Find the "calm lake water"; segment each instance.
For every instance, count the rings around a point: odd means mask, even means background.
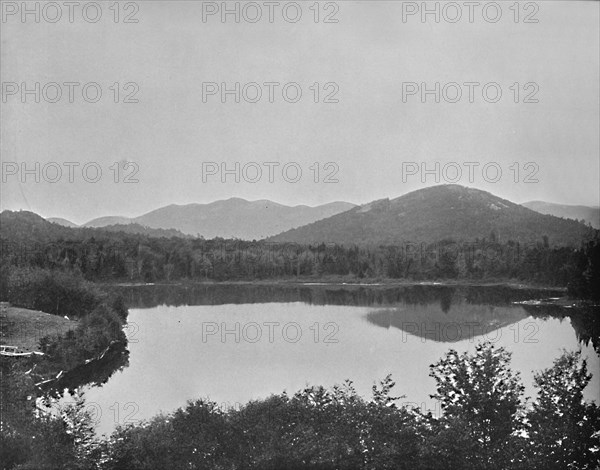
[[[161,412],[170,413],[191,399],[210,398],[224,408],[239,407],[248,401],[284,391],[293,393],[309,385],[331,386],[350,378],[361,395],[369,397],[372,385],[391,373],[396,383],[396,395],[406,395],[404,402],[439,413],[439,405],[428,396],[434,392],[434,380],[428,376],[429,366],[451,348],[461,351],[473,351],[479,341],[488,340],[513,352],[512,367],[521,372],[527,396],[536,396],[532,384],[533,371],[549,367],[564,347],[570,350],[581,348],[594,377],[586,390],[587,399],[600,400],[599,360],[592,343],[598,344],[593,328],[576,313],[563,309],[545,309],[516,305],[511,302],[552,296],[557,294],[499,287],[469,287],[451,288],[438,286],[386,287],[320,286],[284,287],[217,285],[192,287],[170,287],[150,286],[122,289],[130,305],[128,332],[129,365],[113,374],[104,385],[86,388],[85,397],[97,419],[99,433],[110,433],[116,425],[150,418]]]

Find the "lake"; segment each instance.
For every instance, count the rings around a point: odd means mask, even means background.
[[[110,433],[116,425],[147,419],[161,412],[170,413],[191,399],[209,398],[224,408],[238,408],[247,401],[286,391],[291,394],[310,385],[332,386],[350,378],[361,395],[370,397],[372,385],[391,373],[396,382],[395,395],[405,395],[401,402],[440,414],[439,405],[428,396],[434,392],[434,381],[429,375],[429,367],[451,348],[460,351],[474,351],[477,342],[488,340],[511,351],[513,370],[520,371],[528,396],[535,397],[532,371],[550,367],[563,348],[570,350],[581,348],[592,372],[599,370],[597,319],[593,325],[575,309],[533,307],[512,302],[556,296],[560,293],[501,287],[450,287],[426,285],[396,287],[312,285],[290,286],[217,285],[187,287],[145,286],[121,289],[130,307],[127,327],[129,364],[113,374],[104,385],[86,387],[85,398],[98,423],[98,433]],[[600,400],[599,376],[595,373],[586,390],[586,399]]]

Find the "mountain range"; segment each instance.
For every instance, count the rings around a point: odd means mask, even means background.
[[[96,218],[82,225],[82,227],[103,228],[110,226],[113,231],[124,225],[135,224],[139,227],[145,227],[155,229],[175,229],[187,235],[195,236],[199,235],[205,238],[221,237],[226,238],[237,238],[249,240],[265,238],[287,230],[320,220],[350,209],[356,205],[345,202],[334,202],[314,207],[304,205],[290,206],[279,204],[268,200],[248,201],[238,197],[206,204],[169,205],[133,218],[111,216]],[[47,220],[69,227],[77,226],[66,219],[51,218]],[[130,229],[125,231],[134,232]]]
[[[578,245],[584,237],[592,233],[592,229],[579,222],[539,213],[515,203],[498,197],[488,192],[458,185],[439,185],[411,192],[395,199],[382,199],[304,226],[269,238],[272,242],[366,244],[389,245],[411,242],[431,243],[447,239],[458,241],[471,241],[477,238],[496,239],[503,242],[511,240],[525,243],[541,241],[545,235],[551,245]]]
[[[366,318],[369,323],[388,329],[391,327],[399,329],[410,335],[416,336],[428,341],[453,343],[486,335],[528,318],[524,310],[503,306],[479,305],[475,304],[461,303],[459,308],[453,308],[446,312],[443,306],[429,304],[411,305],[410,308],[400,307],[377,309],[367,314]]]
[[[154,229],[137,224],[119,225],[112,225],[99,228],[79,227],[74,224],[70,225],[43,218],[33,212],[25,211],[13,211],[5,210],[0,215],[0,237],[18,243],[50,243],[57,240],[75,240],[93,237],[106,238],[108,232],[115,232],[115,236],[109,235],[109,237],[120,238],[118,232],[129,234],[139,234],[154,238],[195,238],[174,229]]]
[[[107,216],[91,220],[81,227],[142,234],[158,237],[187,237],[199,235],[208,238],[267,239],[278,242],[315,243],[330,242],[353,244],[395,244],[410,241],[433,242],[445,239],[470,240],[494,237],[501,241],[537,242],[547,235],[549,243],[561,245],[576,244],[590,232],[587,223],[598,226],[598,208],[560,205],[536,201],[520,205],[498,197],[488,192],[456,185],[441,185],[414,191],[394,199],[383,199],[360,206],[344,202],[336,202],[314,207],[302,205],[292,207],[265,200],[255,201],[233,198],[205,204],[169,205],[136,217]],[[54,218],[48,220],[67,227],[78,227],[67,220]]]
[[[523,206],[543,214],[547,214],[569,219],[582,220],[587,224],[588,222],[594,229],[600,229],[600,207],[594,207],[578,205],[566,205],[551,203],[540,201],[531,201],[522,204]]]

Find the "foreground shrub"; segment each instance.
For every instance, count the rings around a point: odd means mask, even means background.
[[[600,456],[600,409],[595,403],[587,403],[583,398],[583,391],[591,379],[591,375],[587,371],[587,361],[581,359],[581,352],[565,352],[555,361],[553,366],[535,375],[534,384],[538,391],[538,398],[528,416],[529,451],[530,461],[534,466],[550,470],[567,469],[590,470],[597,469]]]
[[[285,393],[250,402],[241,408],[224,410],[208,400],[196,400],[168,415],[160,415],[147,422],[118,428],[109,439],[97,441],[80,404],[58,417],[34,417],[30,412],[25,420],[12,417],[20,425],[2,427],[2,443],[10,446],[3,453],[11,463],[5,468],[36,469],[50,468],[112,470],[182,470],[186,469],[269,470],[355,470],[405,469],[416,470],[457,469],[497,470],[546,469],[595,469],[599,467],[600,411],[597,404],[583,401],[583,391],[590,378],[580,353],[565,352],[553,365],[535,376],[538,397],[531,407],[521,401],[523,389],[519,376],[510,369],[510,353],[485,342],[477,346],[473,354],[450,351],[430,369],[438,387],[434,397],[441,401],[444,414],[440,417],[397,406],[398,397],[392,395],[394,383],[389,376],[373,389],[373,396],[368,401],[357,394],[351,382],[331,388],[309,387],[290,396]]]
[[[79,275],[70,272],[37,268],[23,268],[11,267],[4,277],[1,295],[2,299],[8,301],[14,305],[26,308],[37,310],[56,315],[78,318],[84,316],[98,306],[106,299],[107,295],[100,291],[93,283],[86,281]]]

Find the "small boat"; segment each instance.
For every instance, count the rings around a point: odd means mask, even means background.
[[[43,355],[45,354],[37,351],[31,352],[21,352],[17,346],[0,345],[0,355],[4,356],[15,357],[26,357],[34,355]]]

